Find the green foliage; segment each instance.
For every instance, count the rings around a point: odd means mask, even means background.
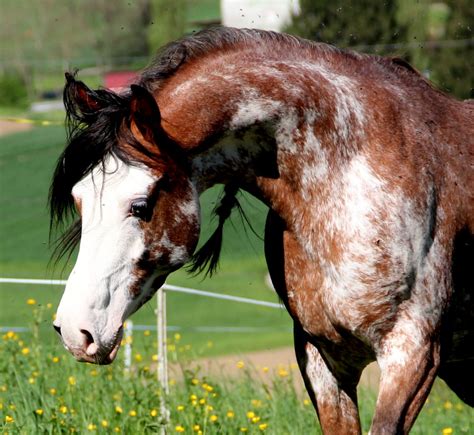
[[[26,108],[29,104],[27,85],[18,72],[12,71],[7,71],[0,75],[0,105],[19,108]]]
[[[292,22],[285,30],[303,37],[336,45],[341,47],[359,45],[388,44],[393,42],[400,38],[402,30],[397,24],[395,18],[396,5],[395,1],[377,2],[370,0],[364,0],[356,2],[348,2],[344,0],[324,0],[316,2],[312,0],[301,0],[300,4],[301,12],[298,16],[293,16]]]
[[[148,39],[150,46],[155,50],[171,41],[179,38],[184,35],[186,28],[186,22],[187,0],[151,0],[151,22],[148,28]]]

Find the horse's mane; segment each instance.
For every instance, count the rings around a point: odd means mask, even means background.
[[[126,124],[129,117],[130,93],[118,94],[110,90],[102,89],[91,91],[94,99],[100,102],[98,110],[84,113],[77,105],[74,85],[72,81],[68,80],[64,89],[63,99],[66,112],[67,144],[57,163],[49,193],[50,219],[50,235],[54,228],[62,228],[63,224],[70,221],[73,214],[74,205],[71,193],[73,186],[88,174],[111,153],[128,164],[138,163],[119,147],[118,137],[123,138],[126,143],[139,151],[135,156],[147,152],[134,138]],[[159,89],[166,80],[177,72],[182,66],[208,54],[237,49],[248,49],[255,53],[297,56],[303,50],[307,56],[319,59],[343,58],[350,67],[368,63],[370,69],[377,66],[392,74],[406,76],[411,80],[427,82],[411,66],[402,60],[364,55],[318,42],[310,41],[291,35],[259,30],[218,27],[203,31],[170,43],[160,50],[150,65],[143,70],[136,83],[153,92]],[[57,241],[54,257],[59,258],[72,250],[79,240],[80,234],[80,222],[76,221]],[[202,270],[202,264],[196,268]]]

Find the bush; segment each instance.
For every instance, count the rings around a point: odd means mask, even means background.
[[[0,105],[5,106],[10,106],[22,108],[26,108],[28,105],[28,94],[26,82],[25,82],[18,72],[10,71],[0,74]]]

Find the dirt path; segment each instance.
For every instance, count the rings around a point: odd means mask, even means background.
[[[213,358],[200,359],[193,362],[189,369],[194,370],[198,368],[200,376],[210,376],[217,375],[229,378],[244,375],[246,367],[250,369],[252,373],[255,372],[263,379],[271,374],[279,376],[287,376],[291,372],[298,388],[303,388],[303,384],[296,361],[293,348],[283,348],[254,352],[241,355],[231,355]],[[380,375],[377,364],[371,363],[364,371],[359,385],[377,391]],[[179,368],[171,366],[170,371],[171,377],[179,377]]]
[[[32,128],[31,124],[12,122],[13,121],[0,120],[0,137],[3,136],[14,133],[28,130]]]

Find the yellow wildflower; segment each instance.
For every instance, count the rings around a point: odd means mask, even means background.
[[[268,425],[267,423],[263,423],[258,426],[261,431],[263,431],[267,429]]]
[[[66,414],[68,412],[68,408],[67,407],[63,405],[63,406],[60,407],[59,410],[61,413]]]
[[[52,308],[52,303],[47,303],[46,306],[49,310],[50,309]]]
[[[6,415],[5,418],[5,423],[12,423],[14,422],[14,418],[8,415]]]
[[[463,410],[463,405],[459,403],[455,405],[456,409],[456,410],[460,411]]]
[[[130,418],[131,417],[135,417],[137,416],[137,412],[135,410],[131,410],[129,413]]]
[[[206,408],[207,411],[213,411],[214,410],[213,406],[209,405],[207,405]]]
[[[9,407],[9,409],[14,410],[16,410],[16,405],[12,404],[10,404]]]
[[[29,348],[27,347],[26,347],[22,349],[21,352],[24,355],[28,355],[30,352]]]
[[[240,430],[240,432],[247,432],[248,430],[249,429],[245,427],[241,427]]]
[[[259,422],[261,418],[258,416],[256,416],[251,419],[252,423],[257,423]]]
[[[446,410],[449,410],[453,408],[453,404],[449,401],[446,401],[443,406]]]
[[[40,409],[36,409],[35,412],[36,414],[41,416],[41,414],[42,416],[44,412],[43,409],[39,408]]]
[[[303,403],[305,406],[309,406],[311,402],[310,401],[309,399],[305,399],[304,398]]]
[[[134,358],[136,362],[141,362],[143,359],[142,355],[138,353],[134,356]]]
[[[122,431],[121,430],[120,427],[117,426],[114,428],[114,432],[118,433]]]
[[[203,398],[199,400],[199,404],[204,405],[206,402],[207,401]]]
[[[68,379],[68,381],[71,386],[75,386],[76,384],[76,380],[74,376],[70,376]]]
[[[191,394],[190,396],[190,400],[194,401],[197,400],[197,396],[195,394]]]
[[[269,368],[265,366],[265,367],[262,368],[263,373],[268,373],[269,372]]]
[[[9,389],[8,388],[6,385],[2,385],[0,388],[0,391],[5,392]]]
[[[447,427],[442,429],[442,435],[451,435],[453,433],[453,429],[451,427]]]
[[[284,368],[280,368],[278,371],[278,375],[281,377],[285,377],[289,375],[288,371],[285,369]]]
[[[91,377],[92,376],[96,376],[98,375],[98,371],[94,369],[93,368],[90,372]]]
[[[230,411],[227,411],[226,416],[229,418],[234,418],[235,414],[232,410],[228,410]]]
[[[49,391],[51,395],[56,395],[57,391],[55,388],[50,388],[50,389]]]
[[[208,341],[207,343],[207,347],[210,348],[214,347],[213,346],[213,342],[212,341]]]
[[[105,428],[107,428],[109,425],[108,421],[104,419],[104,420],[101,421],[101,426]]]
[[[158,362],[158,356],[159,355],[156,354],[152,355],[152,361],[156,362],[157,360]]]
[[[261,400],[253,399],[251,401],[252,406],[257,407],[262,407],[262,402]]]
[[[180,341],[181,337],[181,334],[177,333],[175,333],[174,336],[175,341],[178,341],[176,342]]]
[[[53,363],[58,363],[60,360],[60,358],[56,356],[55,355],[52,359]]]
[[[95,424],[91,423],[87,426],[87,429],[90,431],[94,431],[98,428],[97,427]]]
[[[240,369],[242,369],[245,365],[243,361],[239,361],[236,363],[236,367]]]
[[[151,335],[151,332],[149,330],[145,330],[143,334],[145,335],[143,336],[147,336],[147,337]]]
[[[181,433],[185,431],[185,428],[183,426],[179,425],[178,424],[175,428],[175,431]]]
[[[119,414],[123,413],[123,409],[119,406],[116,406],[115,408],[115,412]]]
[[[31,377],[28,379],[29,384],[34,384],[36,382],[35,378]]]
[[[199,380],[197,378],[193,378],[191,381],[191,382],[193,385],[197,385],[199,384]]]
[[[209,418],[210,421],[212,422],[216,422],[218,420],[218,416],[216,415],[211,415]]]
[[[29,305],[34,305],[36,304],[36,300],[32,298],[28,298],[30,299],[27,299],[26,303]]]
[[[198,432],[201,430],[200,426],[199,424],[195,424],[194,426],[193,424],[193,431]]]
[[[246,414],[247,418],[250,419],[254,418],[256,416],[254,412],[252,411],[248,411]]]
[[[152,417],[156,417],[158,415],[158,411],[156,409],[152,409],[150,412],[150,414]]]
[[[182,405],[178,405],[176,409],[178,410],[176,411],[182,411],[186,408]]]

